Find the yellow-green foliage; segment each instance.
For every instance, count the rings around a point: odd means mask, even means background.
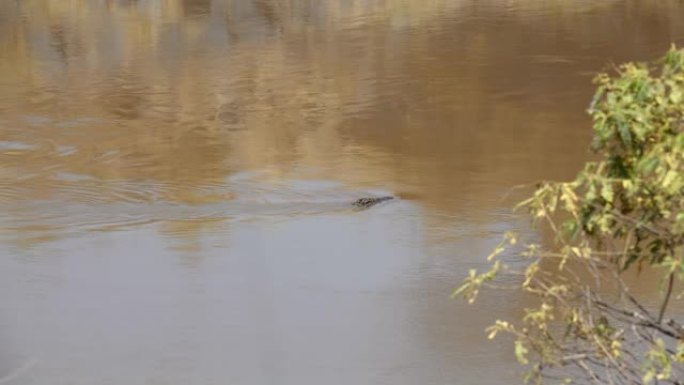
[[[508,233],[490,257],[492,268],[482,273],[473,272],[454,293],[473,302],[480,289],[501,274],[520,274],[520,285],[515,289],[532,295],[537,299],[537,307],[526,309],[523,319],[500,321],[488,329],[492,338],[501,331],[516,336],[514,351],[519,362],[530,367],[527,379],[537,382],[562,374],[565,380],[581,383],[612,384],[665,383],[684,384],[684,327],[675,319],[666,317],[668,307],[678,298],[671,295],[677,280],[684,281],[684,100],[684,51],[673,47],[657,66],[624,64],[613,77],[603,73],[596,78],[598,89],[589,111],[593,118],[595,137],[592,149],[600,156],[598,161],[588,163],[573,181],[561,183],[549,182],[540,184],[532,196],[518,206],[527,209],[537,225],[547,227],[557,236],[553,248],[525,242],[518,253],[528,261],[523,271],[517,270],[505,262],[511,247],[519,241],[516,235]],[[646,307],[634,297],[622,277],[626,270],[647,268],[662,271],[663,289],[657,306]]]

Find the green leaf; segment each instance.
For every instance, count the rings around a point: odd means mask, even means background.
[[[521,365],[527,365],[529,362],[526,357],[528,350],[524,345],[522,341],[516,339],[515,344],[515,352],[516,358]]]
[[[639,167],[642,173],[647,174],[648,174],[654,171],[655,169],[659,164],[659,159],[656,157],[652,157],[646,159],[641,162],[640,161]]]
[[[682,100],[682,90],[679,88],[673,88],[670,94],[670,101],[675,104],[680,103]]]
[[[619,122],[618,127],[620,138],[623,144],[627,147],[631,147],[632,145],[632,137],[631,132],[628,126],[623,122]]]
[[[612,203],[614,198],[614,192],[611,183],[607,183],[602,186],[601,193],[601,195],[604,200],[609,203]]]
[[[663,177],[662,186],[667,189],[678,176],[680,174],[674,170],[668,170],[666,174],[664,178]]]

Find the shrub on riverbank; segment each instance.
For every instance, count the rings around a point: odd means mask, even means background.
[[[684,293],[679,293],[684,276],[684,52],[673,47],[657,65],[626,64],[619,67],[615,75],[600,74],[596,79],[598,89],[589,111],[593,119],[595,135],[593,149],[599,157],[599,161],[589,162],[572,182],[542,182],[531,197],[518,206],[528,210],[536,225],[551,231],[556,236],[552,246],[522,241],[516,234],[506,234],[502,243],[490,256],[491,270],[481,273],[474,271],[454,293],[472,302],[482,287],[494,287],[496,278],[504,274],[519,275],[519,284],[512,289],[533,297],[535,306],[526,310],[519,320],[500,320],[488,329],[492,338],[502,331],[515,336],[514,351],[520,363],[529,367],[527,379],[534,382],[572,381],[576,383],[617,384],[660,383],[684,384],[684,325],[671,309]],[[656,270],[662,280],[661,295],[657,302],[635,296],[624,278],[626,271]],[[523,269],[509,262],[512,253],[526,261]]]

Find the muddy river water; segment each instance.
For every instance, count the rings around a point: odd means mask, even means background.
[[[507,192],[515,185],[572,177],[586,159],[591,130],[585,110],[592,95],[593,74],[627,60],[654,60],[674,42],[684,44],[684,5],[681,1],[487,0],[23,0],[0,0],[0,383],[30,385],[186,385],[235,384],[258,385],[485,384],[514,383],[518,370],[506,341],[488,342],[482,329],[498,317],[519,313],[524,301],[511,295],[484,296],[476,308],[449,299],[450,292],[470,268],[482,266],[487,252],[506,230],[528,231],[526,220],[511,214]],[[399,197],[365,210],[355,210],[350,203],[361,197],[387,195]]]

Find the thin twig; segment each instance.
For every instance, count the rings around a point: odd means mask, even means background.
[[[667,307],[673,288],[674,280],[674,274],[672,271],[669,275],[668,282],[668,286],[665,298],[661,306],[657,322],[660,324],[661,323]]]

